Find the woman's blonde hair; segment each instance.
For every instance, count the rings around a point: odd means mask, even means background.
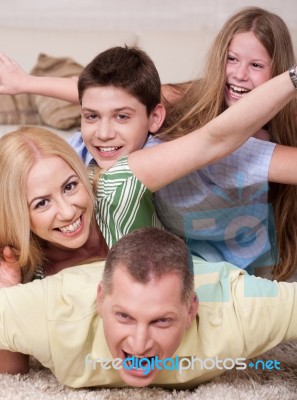
[[[226,79],[226,68],[228,49],[231,41],[236,34],[252,31],[264,47],[271,59],[271,78],[287,70],[296,63],[290,32],[285,23],[278,15],[257,7],[247,7],[236,13],[228,19],[217,36],[208,57],[203,78],[193,81],[180,101],[168,107],[166,119],[159,137],[164,140],[170,140],[184,135],[204,125],[224,111],[226,107],[224,99],[224,94]],[[297,265],[297,209],[296,204],[297,190],[296,186],[277,184],[270,184],[269,201],[273,204],[277,233],[280,262],[274,269],[274,277],[280,280],[288,278],[294,271]],[[279,112],[267,125],[271,140],[276,143],[291,146],[297,146],[296,121],[297,100],[294,99]],[[179,84],[175,90],[180,90]]]
[[[48,130],[36,127],[23,127],[15,131],[4,135],[0,140],[0,218],[1,222],[0,227],[0,247],[9,246],[14,250],[21,268],[24,282],[31,280],[37,268],[43,264],[42,247],[42,243],[40,239],[30,231],[30,219],[27,201],[27,178],[30,170],[40,158],[46,157],[57,156],[64,160],[77,175],[88,192],[93,202],[93,196],[86,169],[79,157],[66,141]]]

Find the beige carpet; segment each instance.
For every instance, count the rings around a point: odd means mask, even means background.
[[[261,359],[275,359],[280,361],[281,371],[256,371],[248,369],[243,371],[232,370],[227,372],[212,382],[201,385],[192,391],[169,391],[155,388],[131,389],[73,389],[58,384],[54,376],[47,370],[43,368],[33,361],[31,372],[27,375],[19,376],[0,375],[0,399],[15,400],[45,400],[49,399],[66,400],[89,400],[93,399],[100,400],[126,400],[130,399],[177,400],[260,400],[297,400],[297,343],[286,343],[279,346],[262,356]]]

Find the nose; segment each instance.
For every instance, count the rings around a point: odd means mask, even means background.
[[[66,199],[62,197],[56,205],[57,209],[57,215],[59,219],[67,221],[71,221],[74,217],[76,212],[75,207],[73,204]]]
[[[98,125],[97,125],[95,134],[96,138],[97,138],[101,140],[106,141],[114,138],[116,135],[112,122],[108,121],[109,120],[102,119]]]
[[[131,348],[130,352],[135,355],[138,356],[143,356],[143,357],[152,349],[153,345],[153,340],[150,336],[148,327],[138,326],[140,325],[136,326],[133,332],[134,333],[130,335],[128,342]]]
[[[238,64],[234,69],[234,73],[233,73],[235,78],[239,81],[247,80],[248,76],[247,67],[243,64]]]

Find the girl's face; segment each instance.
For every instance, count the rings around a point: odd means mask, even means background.
[[[271,63],[272,61],[265,48],[256,37],[253,32],[237,33],[231,41],[228,51],[226,70],[225,102],[228,108],[229,107],[244,96],[247,93],[271,78]]]
[[[93,213],[93,207],[91,198],[77,175],[63,159],[57,156],[51,156],[37,161],[30,171],[27,180],[27,200],[30,217],[31,229],[37,236],[61,248],[78,248],[85,244],[89,236],[90,226]]]

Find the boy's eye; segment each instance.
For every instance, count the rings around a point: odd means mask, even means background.
[[[95,121],[97,119],[97,115],[95,114],[86,114],[88,115],[84,115],[84,118],[89,121]]]
[[[121,122],[121,121],[125,121],[129,119],[129,116],[125,114],[117,114],[115,117],[117,120]]]

